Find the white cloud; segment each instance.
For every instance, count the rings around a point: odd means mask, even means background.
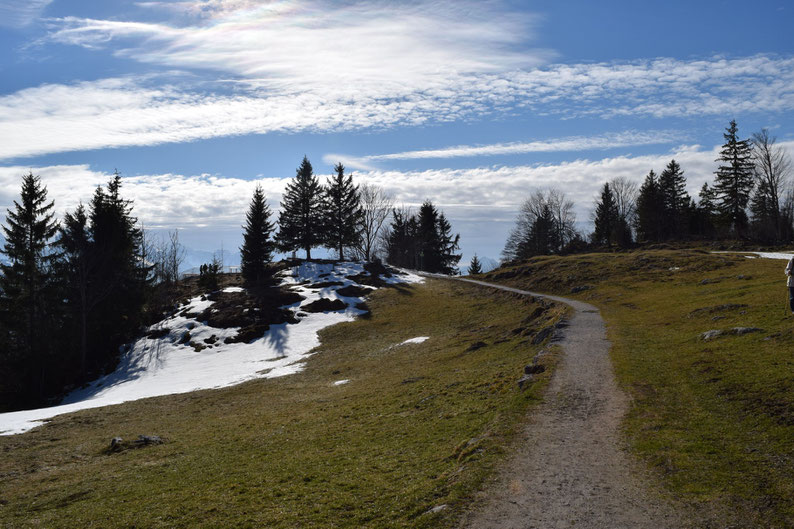
[[[618,133],[612,133],[596,136],[580,136],[528,142],[516,142],[481,145],[463,145],[438,149],[407,151],[395,153],[371,155],[357,157],[341,154],[328,154],[323,157],[324,162],[331,164],[339,161],[352,168],[373,169],[371,162],[394,160],[441,159],[465,157],[522,154],[536,152],[554,152],[596,150],[601,150],[624,147],[668,144],[681,141],[682,134],[672,131],[650,131],[646,132],[626,131]]]
[[[521,202],[535,189],[552,187],[563,190],[574,203],[578,220],[587,222],[597,193],[605,181],[621,176],[640,183],[652,168],[658,173],[673,157],[681,164],[688,181],[688,192],[695,197],[703,182],[713,182],[719,147],[704,149],[696,145],[680,146],[669,152],[651,155],[609,157],[598,160],[579,160],[558,164],[415,171],[359,171],[353,173],[355,181],[378,185],[393,194],[397,203],[415,207],[429,198],[447,214],[455,231],[461,233],[463,249],[469,255],[475,251],[482,256],[497,256],[512,225]],[[272,209],[276,211],[288,179],[268,178],[252,181],[213,175],[187,175],[163,174],[130,176],[123,179],[123,195],[134,200],[134,213],[149,229],[179,229],[197,250],[215,250],[218,246],[217,234],[219,230],[238,234],[256,183],[262,184]],[[0,167],[0,217],[18,196],[21,176],[31,170],[42,178],[59,213],[73,209],[81,201],[88,202],[96,186],[106,183],[111,174],[95,171],[85,165],[41,167],[9,166]],[[794,156],[794,141],[780,142]],[[234,248],[240,241],[236,239],[226,241],[227,248]],[[211,233],[201,245],[202,233]]]
[[[27,26],[39,18],[44,10],[53,0],[0,0],[0,26],[13,28]]]
[[[84,149],[181,142],[214,137],[259,133],[313,131],[330,132],[415,125],[430,122],[453,121],[494,112],[496,108],[528,107],[539,113],[558,113],[567,116],[597,114],[607,117],[619,114],[635,114],[662,117],[673,115],[732,115],[751,112],[781,112],[794,110],[794,59],[757,57],[739,59],[689,62],[661,60],[634,65],[581,65],[503,74],[453,75],[444,83],[389,97],[368,92],[365,85],[347,95],[310,91],[282,92],[248,88],[229,94],[184,90],[168,84],[156,85],[157,77],[107,79],[70,85],[43,85],[0,97],[0,159]],[[372,167],[360,159],[359,167]],[[506,145],[503,149],[527,148]]]
[[[443,85],[450,75],[499,72],[540,65],[552,55],[546,51],[516,50],[531,35],[534,18],[525,14],[496,12],[491,2],[414,2],[385,4],[373,1],[352,3],[324,2],[308,0],[287,2],[251,2],[237,1],[179,2],[188,12],[209,13],[212,17],[187,26],[70,17],[51,20],[52,31],[49,40],[61,43],[91,47],[108,46],[118,55],[148,63],[183,69],[215,70],[267,89],[287,93],[310,91],[338,97],[393,97]]]

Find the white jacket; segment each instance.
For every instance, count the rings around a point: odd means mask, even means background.
[[[794,287],[794,257],[788,262],[786,267],[785,272],[788,277],[787,283],[788,287]]]

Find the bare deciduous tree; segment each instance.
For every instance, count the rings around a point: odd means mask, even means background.
[[[522,203],[516,220],[516,224],[509,236],[502,254],[503,261],[509,261],[524,258],[526,242],[532,237],[532,232],[537,220],[544,216],[544,210],[550,211],[554,220],[553,224],[555,247],[553,251],[558,252],[576,236],[575,224],[574,203],[566,198],[564,193],[556,189],[550,189],[546,191],[536,190]]]
[[[361,235],[360,243],[354,249],[357,258],[362,260],[369,261],[375,257],[380,235],[393,207],[393,198],[380,187],[366,183],[359,186],[360,204],[363,211],[363,216],[359,224]]]
[[[775,239],[779,241],[782,235],[781,210],[781,198],[785,193],[792,170],[792,161],[787,151],[781,146],[776,144],[776,138],[769,135],[768,129],[762,129],[759,133],[754,133],[751,140],[752,146],[752,158],[756,183],[756,196],[753,200],[754,204],[765,204],[763,215],[770,217],[766,219],[773,227]]]
[[[638,183],[630,180],[624,177],[618,177],[610,180],[610,187],[618,210],[618,214],[632,226],[635,220],[637,201],[639,193],[639,188]]]

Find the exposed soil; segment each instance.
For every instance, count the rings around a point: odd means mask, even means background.
[[[532,411],[516,449],[495,480],[477,496],[477,508],[463,519],[461,527],[477,529],[494,528],[536,528],[540,529],[578,527],[613,529],[624,528],[672,528],[685,526],[678,512],[655,488],[646,471],[627,454],[619,430],[621,420],[628,408],[628,398],[617,386],[608,354],[610,345],[606,338],[605,324],[596,307],[579,301],[544,295],[476,281],[464,280],[522,294],[542,297],[569,305],[575,310],[560,342],[562,350],[561,360],[551,381],[543,403]]]

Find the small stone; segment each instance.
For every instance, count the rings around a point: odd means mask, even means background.
[[[525,374],[519,379],[517,383],[520,390],[523,390],[525,386],[527,386],[532,383],[534,379],[534,375],[530,374]]]
[[[547,338],[549,337],[554,330],[554,326],[550,326],[541,330],[532,338],[531,342],[533,345],[537,345],[543,342]]]
[[[524,373],[527,374],[537,374],[541,373],[545,371],[545,367],[542,365],[533,364],[535,365],[526,365],[524,368]]]
[[[703,341],[710,341],[724,334],[722,330],[718,330],[717,329],[713,330],[710,330],[705,332],[701,334],[700,339]]]
[[[123,440],[121,437],[115,437],[111,439],[110,446],[110,450],[115,450],[119,449]]]
[[[441,512],[447,509],[449,505],[443,504],[434,507],[428,510],[425,514],[436,514]]]
[[[762,332],[762,329],[753,327],[734,327],[731,332],[739,336],[751,333]]]

